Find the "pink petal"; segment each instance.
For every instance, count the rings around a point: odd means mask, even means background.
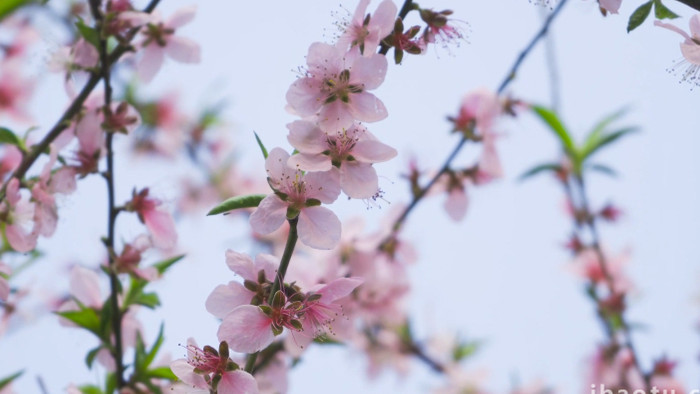
[[[168,41],[165,50],[168,56],[177,61],[183,63],[200,63],[200,45],[190,39],[178,36],[173,36]]]
[[[680,44],[682,56],[689,62],[696,65],[700,65],[700,45],[694,44]]]
[[[695,38],[696,38],[700,39],[700,14],[695,14],[690,18],[690,22],[689,23],[691,35]]]
[[[0,276],[0,300],[5,302],[8,298],[10,290],[9,282],[4,277]]]
[[[599,5],[600,3],[600,7],[604,9],[613,14],[617,14],[622,1],[623,0],[600,0]]]
[[[378,178],[375,170],[370,164],[353,161],[347,161],[342,163],[340,170],[340,184],[343,191],[348,197],[362,199],[372,197],[378,190]]]
[[[75,134],[78,139],[80,151],[90,156],[91,156],[102,147],[104,138],[103,137],[104,134],[101,125],[102,121],[99,112],[95,110],[88,110],[86,114],[78,122],[75,127]]]
[[[367,93],[359,93],[357,94],[352,94],[350,98],[350,104],[346,104],[340,100],[336,100],[328,104],[323,105],[319,113],[319,126],[325,133],[333,134],[346,129],[349,129],[355,119],[352,112],[355,98]],[[358,117],[359,121],[364,119]]]
[[[373,122],[385,119],[389,115],[383,103],[377,97],[370,93],[366,92],[359,93],[351,95],[350,100],[349,109],[353,117],[358,120],[368,122]]]
[[[151,44],[142,50],[142,56],[137,66],[137,73],[139,77],[145,84],[152,80],[163,65],[165,53],[164,49],[156,44]]]
[[[352,156],[358,161],[368,163],[374,163],[387,161],[397,156],[397,151],[393,148],[376,140],[367,139],[357,142],[352,152]]]
[[[376,53],[375,53],[368,57],[358,57],[353,63],[350,72],[350,84],[362,84],[365,90],[371,90],[375,89],[383,83],[388,67],[386,56]]]
[[[240,276],[245,279],[254,281],[257,280],[257,274],[254,263],[250,256],[246,254],[236,252],[232,250],[226,250],[226,263],[232,271]]]
[[[320,288],[317,292],[322,295],[320,302],[328,304],[347,296],[365,281],[361,278],[357,277],[352,277],[350,278],[339,278],[334,280]]]
[[[445,202],[444,206],[447,212],[451,219],[455,221],[459,221],[465,217],[468,205],[468,198],[466,193],[463,189],[459,188],[454,188],[449,192],[447,200]]]
[[[192,21],[195,16],[197,8],[196,4],[191,6],[185,7],[178,10],[170,16],[165,25],[170,28],[176,29]]]
[[[274,194],[271,194],[264,198],[261,202],[258,207],[249,218],[249,222],[252,228],[255,232],[263,235],[271,233],[280,227],[286,219],[287,204]]]
[[[686,42],[691,41],[691,39],[689,35],[684,31],[676,26],[671,24],[662,22],[658,20],[654,20],[654,25],[657,26],[662,27],[675,32],[683,36],[686,40]]]
[[[129,23],[131,27],[136,27],[144,25],[150,23],[156,23],[155,18],[150,14],[144,12],[132,11],[124,11],[120,12],[117,18],[121,21]]]
[[[480,172],[483,172],[492,178],[498,178],[503,176],[503,171],[500,159],[495,146],[494,137],[486,137],[484,140],[482,153],[478,164]]]
[[[277,269],[280,262],[280,258],[269,254],[262,253],[257,255],[255,260],[256,280],[257,278],[257,274],[260,270],[264,271],[267,279],[272,280],[277,274]]]
[[[299,116],[305,117],[313,115],[319,110],[323,104],[325,98],[321,90],[321,81],[308,77],[297,79],[289,88],[286,94],[286,99],[289,104]]]
[[[50,188],[50,192],[56,193],[67,194],[73,193],[77,187],[76,179],[75,178],[77,174],[74,168],[70,167],[63,167],[54,173],[51,179]]]
[[[343,49],[329,44],[319,42],[315,42],[310,45],[307,57],[307,63],[310,73],[316,78],[322,79],[327,76],[335,75],[344,69],[345,57],[345,53]]]
[[[293,170],[287,164],[290,155],[282,149],[276,147],[269,152],[265,164],[267,175],[274,182],[275,182],[281,179],[285,179]]]
[[[292,155],[287,162],[288,166],[305,171],[329,171],[332,167],[332,162],[329,156],[318,153],[319,154],[313,154],[297,153],[299,154]]]
[[[229,371],[224,373],[218,387],[218,394],[257,394],[259,393],[257,381],[255,379],[252,375],[242,370],[238,370],[234,371]]]
[[[324,207],[318,206],[303,208],[299,216],[298,228],[299,238],[301,242],[308,246],[316,249],[329,250],[335,247],[339,243],[341,232],[341,223],[335,214],[330,210]]]
[[[84,305],[88,307],[101,308],[102,304],[102,299],[99,284],[99,276],[95,272],[80,266],[74,266],[71,270],[69,282],[71,294]]]
[[[370,22],[370,27],[372,30],[377,29],[378,36],[382,39],[392,32],[398,11],[396,6],[392,0],[385,0],[381,2],[372,16]]]
[[[188,363],[186,359],[179,359],[174,361],[170,364],[170,368],[175,375],[183,382],[193,387],[202,388],[207,388],[208,386],[206,382],[202,376],[194,372],[194,367]]]
[[[232,281],[227,285],[220,285],[216,287],[208,297],[205,303],[206,310],[216,317],[221,319],[233,311],[236,307],[249,304],[254,295],[254,293],[247,289],[239,282]]]
[[[301,153],[312,154],[320,153],[328,149],[327,136],[314,123],[307,121],[298,121],[300,120],[287,124],[289,132],[287,139],[289,143]]]
[[[174,247],[177,241],[177,234],[174,221],[170,213],[156,209],[145,210],[142,214],[144,222],[152,237],[154,246],[161,249],[170,249]]]
[[[18,225],[8,225],[5,230],[5,234],[11,247],[18,252],[23,253],[33,250],[36,246],[38,235],[38,233],[32,232],[27,232]]]
[[[314,198],[319,200],[324,203],[329,204],[335,201],[340,194],[340,184],[339,171],[335,168],[331,168],[331,171],[307,173],[304,177],[304,181],[306,185],[306,192],[307,198]]]
[[[227,341],[231,349],[237,352],[248,353],[252,353],[261,350],[269,345],[275,339],[271,327],[272,320],[262,312],[259,307],[251,305],[244,305],[236,308],[224,318],[217,333],[219,341]]]

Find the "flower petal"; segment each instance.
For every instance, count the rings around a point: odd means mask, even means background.
[[[366,92],[361,92],[363,93],[353,94],[350,98],[350,103],[349,108],[352,115],[357,120],[368,122],[373,122],[385,119],[389,115],[383,103],[377,97],[370,93]]]
[[[225,285],[220,285],[216,287],[208,297],[205,303],[206,310],[216,317],[221,319],[233,311],[236,307],[249,304],[254,295],[251,291],[247,289],[239,282],[232,281]]]
[[[397,156],[397,150],[377,140],[366,139],[357,142],[352,152],[352,156],[358,161],[368,163],[374,163],[387,161]]]
[[[258,207],[249,218],[249,222],[252,228],[255,232],[263,235],[271,233],[280,227],[286,219],[287,204],[274,194],[271,194],[264,198],[261,202]]]
[[[319,154],[313,154],[297,153],[299,154],[292,155],[287,162],[288,166],[306,171],[329,171],[332,167],[332,162],[329,156],[318,153]]]
[[[183,382],[193,387],[200,388],[207,388],[208,386],[206,382],[202,376],[194,372],[194,367],[188,363],[186,359],[179,359],[174,361],[170,364],[170,368],[175,375]]]
[[[298,120],[288,124],[287,125],[289,132],[287,139],[289,143],[301,153],[312,154],[320,153],[327,149],[328,149],[327,137],[316,124],[311,122]]]
[[[299,237],[302,243],[313,248],[327,250],[334,248],[339,243],[341,232],[341,223],[335,214],[330,210],[324,207],[318,206],[303,208],[299,216],[298,229]]]
[[[273,341],[274,337],[271,327],[272,320],[262,312],[259,307],[251,305],[244,305],[236,308],[224,318],[217,333],[219,341],[226,341],[231,349],[237,352],[248,353],[253,353],[266,347]]]
[[[165,50],[168,56],[177,61],[183,63],[200,63],[200,47],[198,43],[190,39],[178,36],[172,36],[168,41]]]
[[[319,172],[315,172],[307,173],[304,177],[304,182],[306,186],[306,194],[307,198],[315,198],[324,203],[329,204],[335,201],[338,197],[340,193],[340,178],[339,171],[334,167],[329,170],[331,171]]]
[[[240,253],[234,251],[230,249],[226,251],[226,264],[232,271],[240,276],[245,279],[255,281],[257,277],[255,266],[251,257],[246,254]]]
[[[375,170],[370,164],[353,161],[347,161],[342,164],[340,171],[340,184],[343,191],[348,197],[362,199],[371,197],[378,191],[378,178]]]
[[[258,394],[259,392],[257,381],[255,379],[252,375],[242,370],[237,370],[235,371],[228,371],[223,374],[217,388],[219,394]]]

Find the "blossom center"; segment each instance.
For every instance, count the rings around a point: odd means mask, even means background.
[[[326,94],[325,104],[331,103],[337,100],[339,100],[345,103],[349,103],[350,99],[350,94],[355,93],[361,93],[363,90],[363,85],[353,84],[350,83],[350,70],[345,69],[338,74],[323,79],[322,92]]]

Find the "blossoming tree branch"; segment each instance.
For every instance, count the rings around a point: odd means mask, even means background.
[[[385,164],[397,159],[402,142],[383,136],[382,121],[407,111],[382,100],[384,80],[404,77],[426,53],[439,50],[453,55],[440,60],[448,63],[468,50],[469,20],[479,15],[460,15],[408,0],[402,2],[360,0],[335,21],[336,30],[322,41],[309,43],[304,63],[279,92],[293,121],[279,127],[279,136],[266,132],[245,134],[265,163],[252,170],[242,165],[220,103],[207,104],[192,114],[180,107],[178,94],[166,93],[148,97],[147,87],[173,63],[183,63],[188,73],[197,73],[206,45],[191,38],[187,25],[197,17],[197,6],[170,9],[167,1],[98,0],[42,3],[24,0],[0,2],[0,182],[0,343],[13,343],[16,333],[37,324],[30,314],[44,316],[59,324],[49,330],[74,330],[91,347],[83,354],[71,354],[58,369],[94,371],[83,381],[49,381],[32,365],[23,365],[0,347],[0,393],[13,393],[13,387],[32,387],[36,392],[101,393],[287,393],[295,384],[290,374],[302,360],[316,356],[308,349],[338,347],[362,354],[372,377],[387,369],[401,373],[416,362],[439,377],[434,393],[483,393],[490,389],[470,364],[482,342],[459,334],[429,336],[417,331],[409,302],[412,291],[411,265],[430,263],[417,254],[421,242],[406,234],[417,211],[432,207],[424,201],[442,197],[445,216],[454,222],[469,221],[470,193],[505,176],[499,146],[506,143],[503,124],[518,124],[525,118],[539,119],[559,148],[559,156],[522,171],[521,180],[548,173],[562,189],[571,226],[565,246],[573,259],[567,266],[581,282],[583,297],[592,303],[591,317],[601,328],[599,341],[591,344],[584,390],[608,389],[614,392],[684,392],[686,386],[676,376],[674,354],[659,354],[650,360],[640,350],[641,336],[628,310],[636,287],[626,271],[627,253],[609,249],[601,227],[618,222],[622,209],[611,203],[596,205],[589,179],[616,174],[614,169],[598,160],[600,151],[609,151],[639,130],[632,111],[618,110],[596,122],[580,143],[560,113],[536,100],[519,94],[512,82],[525,77],[524,66],[551,31],[568,3],[591,4],[602,19],[621,13],[622,0],[530,1],[544,13],[539,29],[529,32],[498,85],[465,91],[461,102],[447,104],[447,126],[435,125],[455,141],[435,155],[442,164],[432,170],[411,159],[402,174],[387,174]],[[196,261],[229,268],[230,274],[205,291],[194,283],[177,284],[205,302],[180,306],[207,311],[218,327],[202,339],[195,336],[172,339],[168,316],[158,314],[157,330],[143,312],[168,305],[161,288],[181,265],[190,264],[197,250],[182,250],[181,223],[195,217],[205,221],[199,232],[206,234],[220,215],[230,219],[227,227],[244,226],[230,246],[199,243],[197,248],[218,250],[221,261]],[[629,33],[646,23],[681,35],[679,61],[670,69],[693,88],[700,84],[700,14],[689,17],[689,32],[680,27],[678,11],[700,10],[698,0],[651,0],[632,5],[626,26]],[[101,218],[83,218],[106,226],[61,249],[95,249],[99,254],[69,265],[51,281],[67,284],[67,290],[49,295],[28,277],[45,274],[42,267],[53,262],[50,237],[71,231],[64,213],[82,190],[90,190],[92,203],[100,206]],[[38,47],[46,52],[41,67],[61,90],[62,110],[50,124],[36,118],[36,98],[51,93],[30,70]],[[147,183],[141,175],[119,170],[127,164],[148,167],[141,157],[166,163],[173,178],[177,168],[184,169],[173,200],[159,193],[157,183]],[[556,391],[547,381],[513,385],[511,393],[547,393]],[[61,42],[46,50],[41,33],[47,23],[60,32]],[[383,186],[387,176],[406,187],[409,197],[390,195]],[[341,199],[362,207],[359,217],[343,217]],[[362,221],[369,216],[379,219],[375,229],[367,229]],[[450,257],[471,263],[456,246]],[[441,231],[435,223],[423,223],[426,232]],[[281,147],[270,143],[281,136],[287,140]],[[446,300],[459,310],[461,300]],[[321,28],[334,22],[315,20]],[[104,191],[93,192],[97,181]],[[120,190],[131,190],[123,199]]]

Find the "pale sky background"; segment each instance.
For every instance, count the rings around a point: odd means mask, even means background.
[[[698,388],[700,243],[700,174],[698,93],[665,70],[679,60],[681,36],[647,23],[631,34],[624,32],[628,16],[641,1],[624,0],[620,14],[602,18],[594,1],[571,0],[552,29],[560,78],[561,117],[579,139],[601,117],[627,105],[632,109],[619,125],[639,125],[643,131],[604,151],[598,159],[619,170],[620,178],[591,177],[589,191],[594,203],[616,202],[626,212],[620,224],[602,228],[603,243],[615,253],[632,250],[628,271],[637,289],[630,301],[629,321],[645,325],[634,337],[645,369],[661,354],[679,360],[678,375],[690,388]],[[459,223],[450,222],[442,208],[442,195],[422,202],[405,227],[405,238],[412,241],[419,252],[419,262],[410,269],[414,288],[410,308],[419,339],[441,332],[459,332],[463,337],[485,341],[481,351],[464,365],[467,371],[485,371],[486,387],[497,393],[506,391],[514,380],[526,383],[540,379],[564,393],[580,392],[586,361],[604,336],[580,281],[565,269],[570,257],[560,246],[571,230],[559,186],[547,175],[522,184],[516,178],[533,164],[558,158],[558,146],[550,134],[529,113],[500,125],[505,137],[497,143],[506,173],[504,180],[470,191],[471,201],[466,219]],[[177,90],[190,110],[225,98],[228,127],[246,162],[243,167],[264,177],[262,162],[251,132],[255,129],[269,147],[287,147],[285,124],[295,119],[284,111],[285,93],[312,42],[328,40],[334,30],[335,13],[352,13],[357,2],[298,1],[199,2],[198,17],[180,33],[202,44],[202,64],[192,67],[171,62],[145,91],[155,95]],[[390,65],[385,82],[376,92],[389,110],[389,119],[370,125],[373,133],[401,152],[392,162],[377,166],[388,202],[397,204],[408,200],[407,188],[400,175],[413,154],[424,167],[438,167],[456,142],[444,117],[455,114],[463,94],[482,86],[495,89],[516,57],[541,24],[540,8],[525,0],[459,1],[423,0],[421,6],[455,10],[454,17],[469,22],[469,44],[449,50],[431,48],[424,56],[407,56],[401,66]],[[176,345],[193,335],[200,344],[215,343],[218,324],[203,307],[210,290],[234,277],[224,264],[224,250],[252,251],[242,240],[246,224],[223,218],[202,218],[180,222],[180,243],[189,256],[156,285],[164,305],[154,312],[140,313],[148,339],[155,337],[161,319],[166,321],[166,341],[162,349],[180,358],[185,352]],[[34,378],[41,374],[51,393],[58,393],[70,383],[97,383],[102,371],[86,371],[83,356],[95,343],[88,333],[59,327],[54,316],[48,314],[0,339],[0,375],[27,368],[16,388],[19,393],[39,392]],[[290,393],[422,393],[440,384],[441,380],[416,361],[407,379],[388,372],[375,381],[366,380],[364,356],[340,347],[312,348],[290,375]],[[103,251],[98,239],[105,232],[104,182],[96,176],[80,184],[78,193],[64,200],[56,236],[39,244],[50,256],[22,280],[44,282],[48,288],[66,289],[66,277],[45,276],[72,263],[97,264]],[[117,158],[118,201],[126,200],[134,186],[151,186],[156,195],[172,200],[177,187],[173,164]],[[550,96],[548,73],[542,44],[528,58],[508,91],[518,98],[548,104]],[[33,112],[44,131],[52,124],[66,104],[60,81],[52,76],[34,101]],[[374,226],[390,206],[368,210],[361,201],[337,203],[340,217],[360,215]],[[692,10],[673,0],[665,3],[684,17],[674,22],[685,30]],[[136,224],[120,218],[119,232],[126,240],[141,231]],[[192,0],[164,0],[159,7],[166,16]],[[467,149],[458,161],[469,164],[476,153]]]

